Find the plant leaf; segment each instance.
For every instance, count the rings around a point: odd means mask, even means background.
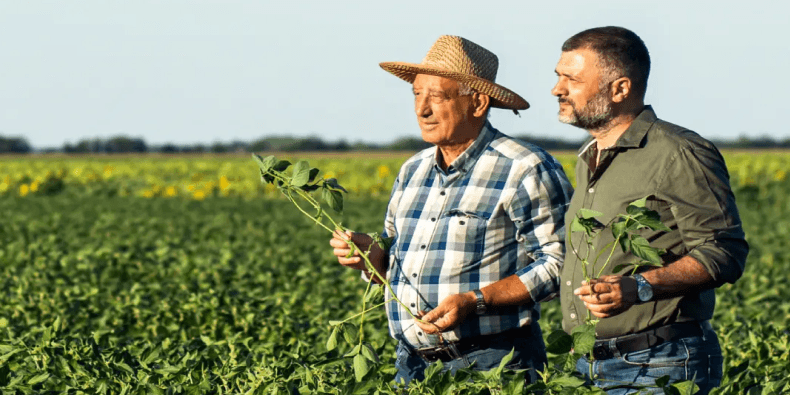
[[[646,206],[647,196],[629,203],[629,206],[644,207]]]
[[[268,156],[265,158],[260,157],[259,155],[253,154],[253,158],[255,159],[258,164],[261,171],[265,173],[274,166],[277,161],[274,156]]]
[[[577,216],[582,218],[584,219],[588,219],[603,215],[601,212],[589,209],[584,208],[580,208],[577,212]]]
[[[308,183],[310,179],[310,174],[311,170],[307,161],[299,161],[294,165],[293,169],[293,173],[291,181],[291,184],[298,187],[302,187]]]
[[[652,264],[661,264],[662,262],[659,252],[661,250],[650,246],[648,240],[641,236],[637,235],[631,235],[630,237],[631,241],[630,246],[632,253],[639,258]]]
[[[338,181],[334,178],[330,178],[325,180],[324,181],[324,187],[332,190],[336,190],[348,193],[346,189],[339,185]]]
[[[358,382],[362,380],[366,374],[370,371],[370,366],[368,360],[362,354],[358,354],[353,357],[353,362],[355,377]]]
[[[379,359],[376,353],[370,344],[366,343],[362,345],[361,350],[362,355],[369,360],[375,363],[379,363]]]
[[[343,207],[343,197],[342,193],[336,190],[325,188],[322,191],[322,195],[324,200],[335,212],[342,213]]]
[[[573,345],[574,352],[585,354],[591,351],[594,345],[595,339],[595,326],[592,324],[582,324],[572,329]]]
[[[332,331],[327,341],[326,345],[327,351],[331,351],[337,348],[339,331],[337,325]]]
[[[570,352],[573,346],[573,337],[565,332],[564,330],[555,330],[547,336],[546,347],[546,351],[553,354],[564,354]]]
[[[272,166],[272,170],[279,171],[277,172],[282,172],[286,170],[291,164],[292,163],[286,160],[281,160]]]

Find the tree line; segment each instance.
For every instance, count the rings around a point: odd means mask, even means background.
[[[410,151],[415,152],[431,146],[418,137],[408,137],[400,138],[390,143],[379,144],[359,142],[351,143],[345,140],[330,142],[315,136],[305,137],[273,136],[251,141],[216,142],[209,144],[182,144],[168,143],[156,145],[148,144],[140,137],[118,136],[107,138],[95,138],[83,139],[75,143],[66,143],[61,147],[34,149],[24,137],[7,137],[0,135],[0,154],[52,153],[85,154],[142,153],[222,153],[245,152],[292,152],[315,151],[337,152],[356,151]],[[718,147],[724,149],[790,149],[790,138],[780,139],[764,136],[753,138],[743,136],[733,140],[711,140]],[[513,136],[551,151],[576,150],[583,144],[584,140],[575,141],[527,135]]]

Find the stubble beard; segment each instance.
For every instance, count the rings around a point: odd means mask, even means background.
[[[574,103],[567,99],[560,98],[558,102],[570,104],[572,110],[571,114],[565,115],[559,114],[558,118],[560,122],[584,129],[594,135],[609,129],[613,120],[611,103],[604,90],[600,90],[583,108],[578,109]]]

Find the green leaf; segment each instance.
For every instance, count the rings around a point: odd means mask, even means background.
[[[338,327],[334,327],[327,341],[326,345],[327,351],[331,351],[337,348],[339,331]]]
[[[274,164],[273,163],[272,170],[276,171],[281,172],[285,171],[291,164],[292,163],[286,160],[282,160],[278,162]]]
[[[572,329],[573,345],[574,352],[585,354],[591,351],[594,345],[595,339],[595,326],[591,324],[582,324]]]
[[[311,168],[309,174],[309,178],[308,182],[312,183],[316,178],[320,171],[318,168]]]
[[[307,161],[299,161],[294,165],[293,169],[293,173],[291,181],[291,184],[297,187],[300,187],[305,185],[309,182],[310,178],[310,169],[309,165]]]
[[[551,380],[551,384],[557,385],[563,388],[575,388],[580,386],[585,383],[584,379],[565,373],[560,376],[556,377]]]
[[[354,345],[357,343],[358,331],[357,327],[353,324],[347,323],[343,325],[343,334],[344,338],[349,345]]]
[[[629,203],[629,206],[641,207],[645,207],[646,206],[647,196]]]
[[[362,380],[366,374],[370,371],[370,366],[368,361],[362,354],[358,354],[353,358],[353,362],[355,377],[358,382]]]
[[[352,350],[345,354],[344,357],[351,357],[359,355],[361,351],[361,346],[358,344],[352,348]]]
[[[656,379],[655,382],[656,386],[663,388],[664,387],[668,384],[670,380],[670,376],[669,375],[665,375]]]
[[[638,224],[640,228],[646,227],[655,230],[670,231],[671,229],[669,228],[660,221],[660,216],[657,212],[648,210],[644,212],[639,215],[634,217],[634,219]]]
[[[700,388],[692,381],[689,380],[687,381],[676,382],[670,385],[670,387],[675,389],[681,394],[693,394],[697,392]]]
[[[580,208],[577,212],[577,216],[583,219],[589,219],[597,217],[603,215],[601,212],[589,209],[584,208]]]
[[[326,188],[322,190],[322,194],[325,201],[335,212],[342,213],[343,209],[343,198],[342,193],[336,190],[326,189]]]
[[[323,184],[325,188],[328,188],[332,190],[340,191],[345,192],[347,193],[346,189],[339,185],[337,180],[334,178],[330,178],[325,180],[324,180]]]
[[[373,349],[371,345],[367,343],[365,343],[361,348],[361,352],[364,357],[371,361],[375,363],[379,363],[379,359],[376,353]]]
[[[637,235],[631,235],[630,249],[633,254],[643,260],[653,264],[662,264],[662,261],[660,257],[660,250],[650,246],[648,240],[641,236]]]
[[[625,264],[621,264],[617,265],[612,269],[612,273],[618,273],[627,268],[634,265],[633,264],[629,263],[627,263]]]
[[[551,332],[547,338],[546,345],[546,351],[553,354],[564,354],[569,352],[573,346],[573,337],[565,332],[564,330],[556,330]]]
[[[277,161],[274,156],[268,156],[265,158],[261,158],[259,155],[253,154],[253,158],[256,160],[262,173],[266,173],[274,166]]]
[[[617,239],[624,236],[627,230],[627,225],[628,221],[626,220],[622,220],[616,222],[612,224],[611,228],[612,232],[614,238]]]
[[[50,374],[48,372],[44,372],[33,377],[26,383],[29,385],[33,385],[41,383],[45,381],[49,378]]]
[[[645,207],[641,207],[632,205],[629,205],[626,209],[627,214],[632,215],[630,216],[635,216],[646,212],[650,210]]]

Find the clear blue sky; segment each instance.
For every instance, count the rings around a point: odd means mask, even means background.
[[[0,0],[0,135],[25,137],[36,148],[57,146],[84,138],[123,135],[143,137],[149,144],[250,140],[272,135],[319,136],[327,140],[389,142],[404,136],[419,136],[409,85],[377,67],[380,61],[420,61],[439,34],[461,35],[495,52],[501,61],[497,82],[519,93],[533,105],[520,118],[505,110],[492,111],[492,124],[507,134],[581,139],[586,133],[556,121],[557,102],[550,94],[562,42],[574,33],[594,26],[617,25],[632,29],[646,42],[653,62],[647,97],[660,117],[692,129],[709,138],[770,135],[776,138],[790,138],[783,94],[790,92],[790,80],[785,75],[790,64],[790,29],[786,2],[744,1],[564,1],[558,2],[382,1],[156,0],[115,1],[111,0],[25,1]]]

